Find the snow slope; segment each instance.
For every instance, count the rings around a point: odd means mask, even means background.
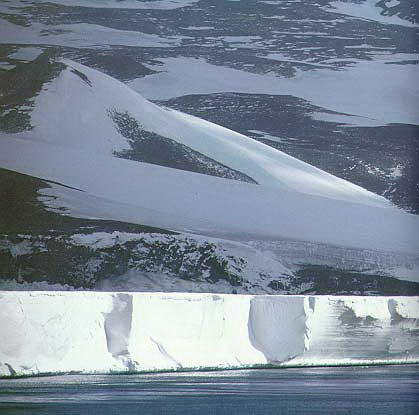
[[[349,182],[340,179],[259,142],[227,129],[186,114],[160,107],[147,101],[140,95],[116,80],[91,68],[69,61],[63,61],[68,67],[52,83],[47,85],[35,101],[35,108],[32,114],[34,139],[94,154],[112,155],[116,151],[126,150],[130,147],[128,141],[118,132],[115,124],[109,115],[109,111],[127,112],[140,123],[143,129],[177,141],[233,169],[243,172],[260,184],[272,187],[279,190],[293,190],[299,192],[372,205],[385,206],[389,204],[385,199]],[[90,84],[76,74],[74,70],[85,75]]]
[[[125,221],[176,230],[223,237],[229,239],[294,239],[342,246],[418,254],[419,218],[395,208],[386,208],[310,195],[287,189],[281,191],[269,186],[256,185],[116,158],[76,151],[63,147],[11,137],[3,137],[0,143],[0,166],[69,186],[80,191],[55,186],[49,194],[61,198],[72,215]]]
[[[66,67],[55,80],[46,84],[34,101],[34,109],[31,114],[32,130],[23,133],[2,136],[0,143],[0,167],[59,183],[83,192],[54,185],[50,193],[58,199],[52,204],[67,208],[72,215],[94,218],[119,220],[232,239],[289,239],[329,244],[338,246],[417,254],[419,250],[419,217],[405,213],[391,205],[387,200],[360,187],[338,178],[240,134],[194,117],[154,105],[120,82],[97,71],[69,61],[64,61]],[[127,114],[146,132],[166,137],[204,155],[221,164],[245,174],[256,181],[258,185],[144,163],[117,157],[115,153],[130,149],[130,140],[123,136],[110,115],[111,111]]]
[[[419,363],[419,340],[417,327],[419,323],[419,299],[403,297],[374,297],[256,296],[196,294],[60,292],[0,292],[0,325],[2,329],[2,340],[0,344],[0,375],[8,376],[71,372],[94,373],[165,370],[181,370],[201,368],[240,368],[256,366],[295,366],[390,363]]]

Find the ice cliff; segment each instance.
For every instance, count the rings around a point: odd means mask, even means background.
[[[200,369],[209,368],[241,368],[259,366],[335,365],[419,362],[419,297],[260,296],[169,293],[34,292],[0,292],[0,325],[1,329],[0,352],[0,376],[10,376],[73,372],[92,373]]]

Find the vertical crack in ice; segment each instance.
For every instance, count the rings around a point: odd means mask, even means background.
[[[21,312],[23,317],[23,321],[22,324],[27,322],[28,319],[26,314],[24,310],[24,308],[21,297],[20,296],[15,294],[14,297],[17,301]]]
[[[105,315],[104,327],[106,338],[108,351],[114,358],[118,360],[130,371],[135,370],[135,364],[130,355],[129,346],[129,342],[131,331],[132,321],[133,305],[132,296],[129,294],[117,294],[113,296],[113,307],[111,311]]]
[[[317,297],[311,296],[304,299],[305,322],[304,343],[304,352],[310,351],[311,330],[312,332],[313,319],[315,314],[316,298]]]
[[[314,313],[315,309],[316,298],[314,296],[310,296],[308,299],[310,311]]]
[[[173,362],[177,367],[178,368],[182,368],[182,364],[170,355],[165,349],[163,345],[151,337],[150,338],[150,339],[158,348],[161,354],[167,359]]]

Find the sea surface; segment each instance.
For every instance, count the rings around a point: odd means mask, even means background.
[[[175,373],[161,373],[130,375],[73,375],[25,378],[10,380],[0,380],[0,414],[90,414],[125,414],[271,414],[398,414],[419,414],[419,365],[401,366],[348,367],[330,368],[301,368]]]

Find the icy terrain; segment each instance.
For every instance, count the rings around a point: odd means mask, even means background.
[[[210,238],[222,238],[214,243],[221,247],[230,241],[242,243],[235,256],[248,264],[268,253],[277,264],[266,272],[262,266],[253,266],[255,276],[243,275],[238,279],[243,283],[250,281],[251,292],[265,292],[279,274],[288,287],[290,270],[297,264],[317,264],[320,254],[320,264],[335,266],[347,262],[345,269],[366,269],[418,282],[419,218],[397,208],[384,198],[241,134],[186,114],[155,105],[122,83],[98,71],[68,60],[47,59],[43,67],[49,69],[52,80],[44,84],[36,97],[22,114],[22,130],[12,135],[3,133],[0,143],[0,167],[50,182],[47,188],[39,190],[40,200],[52,210],[75,217],[117,221],[147,226],[185,233],[200,241]],[[142,289],[152,286],[172,290],[170,282],[155,277],[157,269],[149,269],[148,284],[136,282],[135,286]],[[291,261],[287,245],[273,242],[294,241],[293,251],[306,251]],[[88,269],[99,269],[96,260],[87,262]],[[258,254],[250,255],[249,245],[257,246]],[[71,283],[66,278],[63,282],[51,275],[52,282]],[[90,276],[86,272],[85,285],[91,287]],[[357,257],[364,259],[361,265],[353,266]],[[206,291],[214,291],[205,284],[197,286]],[[222,292],[231,292],[219,285],[217,289]],[[268,276],[263,283],[259,280],[262,274]],[[318,248],[306,249],[311,243]],[[135,269],[142,275],[138,262]],[[115,257],[116,264],[120,264],[121,258]]]
[[[170,138],[228,167],[246,174],[258,183],[281,191],[288,190],[335,199],[381,206],[390,206],[387,200],[348,182],[338,178],[240,134],[186,114],[156,106],[123,84],[102,73],[72,61],[59,61],[65,68],[54,81],[46,85],[35,100],[31,118],[31,131],[25,135],[14,137],[2,146],[2,166],[26,173],[25,168],[31,170],[31,175],[52,180],[80,189],[80,187],[58,177],[54,179],[37,172],[36,160],[43,161],[30,153],[39,151],[60,164],[66,161],[51,156],[54,151],[63,154],[62,159],[66,158],[66,151],[77,153],[94,163],[103,156],[114,156],[130,149],[132,141],[144,140],[141,135],[134,136],[136,130]],[[122,125],[116,123],[113,113],[122,114]],[[22,149],[12,147],[20,142],[19,137],[26,143]],[[23,162],[25,153],[33,158],[32,162]],[[12,154],[22,153],[21,160],[13,160]],[[73,161],[66,169],[69,174],[74,168]],[[158,174],[165,175],[157,169],[155,174],[150,174],[150,178]],[[178,173],[173,171],[165,174],[174,176]],[[52,146],[43,148],[46,142]],[[103,159],[98,164],[107,164]],[[118,173],[122,179],[124,173]]]
[[[2,328],[2,341],[0,345],[0,375],[10,376],[73,372],[92,373],[202,369],[217,368],[241,368],[259,366],[288,366],[343,365],[389,363],[419,363],[419,298],[393,297],[364,298],[360,297],[306,296],[255,296],[202,294],[122,293],[51,292],[47,293],[15,292],[1,292],[0,324]]]
[[[105,291],[127,291],[196,292],[254,294],[319,294],[360,295],[417,295],[419,288],[417,280],[419,264],[417,256],[370,250],[350,249],[315,243],[304,243],[296,241],[263,241],[237,242],[193,234],[175,234],[146,232],[140,233],[110,231],[94,232],[95,222],[89,222],[91,226],[80,230],[86,233],[69,234],[55,231],[45,235],[20,234],[14,237],[3,237],[0,241],[0,257],[2,264],[3,279],[0,283],[0,290],[56,290],[87,289]]]
[[[409,295],[419,292],[419,229],[418,214],[418,88],[417,7],[414,0],[347,1],[311,0],[303,1],[88,0],[18,1],[0,3],[0,289],[80,289],[208,292]]]
[[[229,91],[233,92],[283,95],[292,94],[328,110],[346,114],[346,119],[341,114],[341,119],[362,126],[384,125],[390,123],[419,124],[419,116],[416,109],[419,101],[419,87],[415,80],[419,80],[419,66],[415,63],[419,57],[415,54],[378,54],[374,57],[371,53],[372,63],[357,59],[341,59],[349,65],[346,71],[336,71],[332,64],[340,59],[323,60],[320,64],[313,63],[310,71],[298,68],[292,78],[279,78],[273,74],[260,74],[211,64],[203,59],[181,58],[161,58],[159,65],[149,67],[159,73],[130,82],[129,85],[149,99],[161,100],[193,94],[211,94]],[[260,57],[276,61],[288,62],[292,58],[275,54]],[[355,84],[359,88],[356,95],[352,93]],[[306,66],[311,62],[301,62]],[[202,82],[203,77],[207,82]]]
[[[64,205],[76,214],[81,210],[84,215],[106,219],[120,220],[182,231],[189,231],[236,238],[240,235],[250,235],[257,238],[290,238],[353,247],[415,253],[418,247],[419,218],[406,214],[393,207],[383,198],[242,135],[191,116],[159,107],[147,101],[129,88],[105,75],[75,63],[66,61],[61,63],[65,68],[56,80],[47,86],[36,99],[34,109],[31,114],[31,130],[10,138],[6,136],[0,142],[0,159],[2,167],[58,183],[84,192],[64,191],[73,194],[71,205]],[[125,159],[123,151],[130,149],[130,141],[118,130],[110,111],[124,114],[144,131],[173,140],[253,179],[257,185],[176,170],[141,162]],[[101,207],[87,202],[89,196],[102,200]],[[131,140],[142,140],[135,136]],[[117,152],[123,155],[115,158]]]
[[[364,0],[359,2],[343,1],[332,1],[326,10],[341,14],[357,17],[363,19],[375,21],[382,23],[385,23],[399,25],[410,27],[418,27],[418,24],[410,21],[410,19],[402,18],[398,15],[399,7],[401,2],[398,0],[386,0],[382,1],[374,0]]]

